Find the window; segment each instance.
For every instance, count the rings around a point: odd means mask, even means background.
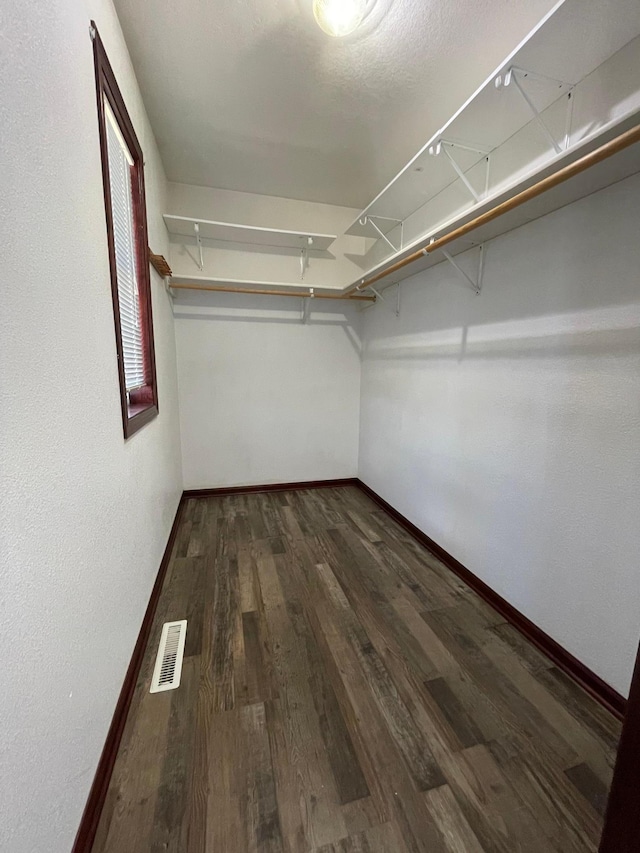
[[[96,27],[92,21],[101,153],[117,355],[123,425],[126,439],[156,416],[158,411],[151,303],[143,164],[143,155]]]

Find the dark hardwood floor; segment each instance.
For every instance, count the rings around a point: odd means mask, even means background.
[[[620,725],[354,486],[188,500],[94,846],[94,853],[281,853],[412,853],[416,851],[464,853],[596,852]],[[188,618],[183,681],[176,691],[149,695],[148,689],[163,621]]]

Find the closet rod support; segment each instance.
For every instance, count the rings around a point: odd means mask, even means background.
[[[310,288],[308,296],[303,299],[302,322],[306,325],[309,321],[311,306],[311,301],[315,296],[313,288]]]
[[[400,285],[398,282],[397,286],[396,303],[395,308],[392,309],[396,317],[398,317],[400,313]],[[369,288],[375,296],[377,302],[378,300],[388,305],[385,298],[381,292],[372,286],[369,287]],[[393,287],[393,284],[388,286]]]
[[[479,254],[477,276],[475,280],[465,271],[459,265],[450,253],[443,248],[441,252],[458,273],[472,288],[476,295],[479,295],[481,291],[484,266],[484,244],[479,244]]]

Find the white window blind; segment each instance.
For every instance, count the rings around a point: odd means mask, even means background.
[[[146,385],[144,357],[144,340],[141,319],[134,225],[133,200],[131,179],[133,160],[110,107],[105,99],[109,178],[115,250],[119,308],[126,391]]]

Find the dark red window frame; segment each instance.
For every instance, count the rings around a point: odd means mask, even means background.
[[[120,394],[124,436],[128,438],[158,415],[158,405],[149,266],[143,154],[96,26],[92,20],[92,26],[98,117],[105,207],[107,228],[112,298],[113,304]],[[108,160],[106,122],[103,98],[107,100],[134,161],[132,170],[133,210],[135,234],[135,250],[143,341],[146,385],[127,395],[125,378],[114,235]]]

